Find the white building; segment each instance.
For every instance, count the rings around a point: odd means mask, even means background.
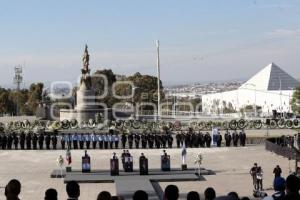
[[[219,93],[209,94],[202,96],[202,107],[203,113],[208,114],[214,114],[223,113],[224,108],[239,111],[244,108],[252,107],[254,113],[258,114],[256,115],[267,116],[272,115],[272,111],[275,110],[280,113],[287,113],[291,111],[290,101],[292,97],[294,88],[300,84],[296,79],[292,77],[276,65],[273,62],[260,71],[236,90]]]

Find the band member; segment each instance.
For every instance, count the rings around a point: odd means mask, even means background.
[[[127,138],[124,132],[123,132],[121,136],[122,148],[124,149],[126,145]]]
[[[33,133],[32,140],[33,149],[36,150],[37,148],[38,137],[37,137],[36,133]]]
[[[172,148],[173,142],[173,137],[171,133],[170,132],[167,136],[168,146],[168,148]]]
[[[147,137],[146,133],[145,133],[141,135],[141,144],[143,149],[147,148]]]
[[[38,137],[39,149],[42,150],[43,148],[44,138],[44,134],[45,133],[41,132]]]
[[[163,149],[164,148],[166,148],[167,139],[167,135],[165,133],[161,136],[161,141]]]
[[[150,149],[152,149],[154,145],[154,135],[153,134],[149,134],[148,139],[148,145]]]

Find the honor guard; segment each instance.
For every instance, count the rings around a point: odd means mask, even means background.
[[[64,149],[65,149],[65,147],[66,137],[64,133],[62,133],[61,136],[61,148]]]
[[[113,131],[112,130],[108,131],[111,133],[108,134],[109,148],[112,149],[113,149],[114,137],[113,139],[112,133]]]
[[[126,134],[123,132],[121,136],[122,148],[125,149],[127,140]]]
[[[132,149],[133,143],[133,136],[131,132],[128,136],[129,149]]]
[[[41,132],[38,137],[39,149],[42,150],[43,148],[44,138],[44,134],[45,133]]]
[[[13,138],[11,133],[9,133],[7,137],[7,149],[12,149]]]
[[[7,146],[7,137],[5,133],[3,133],[1,146],[3,150],[5,150]]]
[[[217,139],[217,147],[221,147],[222,139],[222,134],[221,136],[220,132],[218,132]]]
[[[139,134],[135,134],[134,141],[135,139],[135,146],[138,150],[139,146],[140,140],[140,135]]]
[[[15,134],[14,132],[13,137],[14,148],[17,150],[18,148],[19,139],[16,133]]]
[[[98,138],[95,134],[95,132],[93,132],[91,136],[92,143],[93,149],[96,149]]]
[[[68,148],[71,149],[72,147],[72,137],[70,133],[66,136],[68,136],[66,141],[67,143]]]
[[[52,146],[54,150],[56,149],[57,145],[57,133],[54,133],[51,139],[52,143]]]
[[[182,133],[181,135],[181,133],[177,133],[176,136],[176,140],[177,148],[180,148],[181,140]]]
[[[238,141],[239,137],[237,132],[236,129],[232,135],[233,144],[236,148],[238,145]]]
[[[115,145],[115,148],[118,149],[119,147],[119,137],[117,133],[116,132],[113,136]]]
[[[50,145],[51,137],[49,131],[46,135],[45,142],[47,151],[48,150],[50,149]]]
[[[25,136],[24,132],[21,132],[20,137],[20,145],[22,150],[24,150],[25,142]]]
[[[84,148],[84,136],[82,133],[78,135],[79,146],[81,150],[82,149]]]
[[[168,147],[168,148],[172,148],[173,142],[173,138],[172,133],[170,133],[167,135]]]
[[[199,132],[198,135],[199,140],[198,138],[200,146],[201,147],[203,147],[201,148],[205,147],[205,141],[204,136],[202,132]]]
[[[231,138],[232,140],[231,135],[230,133],[227,129],[226,132],[224,136],[225,138],[225,143],[226,147],[230,147],[231,143]]]
[[[102,134],[100,134],[98,135],[99,147],[101,149],[103,149],[104,139]]]
[[[32,138],[30,133],[27,133],[25,140],[26,140],[26,149],[29,150],[31,149],[31,142]]]
[[[141,140],[142,147],[143,149],[147,148],[147,136],[145,132],[143,135],[142,133]]]
[[[32,140],[32,145],[34,150],[36,150],[37,149],[38,137],[36,133],[33,133]]]
[[[154,145],[154,136],[152,133],[148,135],[148,145],[150,149],[152,149]]]
[[[161,136],[161,141],[163,149],[164,148],[166,148],[167,138],[166,132],[165,134],[164,132]]]
[[[205,135],[205,139],[206,147],[210,148],[212,139],[211,135],[207,132]]]
[[[108,134],[105,134],[103,138],[104,140],[104,148],[107,149],[108,149],[108,145],[109,141]]]
[[[76,133],[72,135],[73,147],[74,149],[78,149],[78,134]]]
[[[91,139],[90,134],[86,134],[85,136],[86,146],[87,149],[91,149],[90,148]]]

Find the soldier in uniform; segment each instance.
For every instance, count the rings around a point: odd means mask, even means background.
[[[18,148],[19,139],[16,133],[15,134],[14,132],[13,137],[14,148],[17,150]]]
[[[225,135],[224,134],[225,139],[225,143],[226,147],[230,147],[231,143],[231,135],[229,131],[228,130],[227,128]]]
[[[139,148],[140,136],[139,134],[135,134],[134,141],[135,139],[135,147],[138,149]]]
[[[176,136],[177,149],[178,148],[180,148],[181,140],[182,134],[181,133],[177,133]]]
[[[44,138],[44,134],[45,133],[41,132],[38,137],[39,149],[42,150],[43,148]]]
[[[13,138],[11,133],[9,133],[7,137],[7,149],[12,149]]]
[[[152,149],[154,145],[154,136],[152,133],[148,135],[148,145],[150,149]]]
[[[2,149],[5,150],[7,146],[7,137],[5,133],[3,133],[2,139],[2,143],[1,146],[2,144]]]
[[[30,133],[27,133],[25,140],[26,138],[26,149],[29,150],[31,149],[31,142],[32,138]]]
[[[107,149],[108,149],[108,144],[109,140],[107,132],[103,137],[104,139],[104,148]]]
[[[165,134],[164,132],[161,136],[161,141],[163,149],[164,148],[166,148],[167,138],[166,132]]]
[[[112,128],[110,131],[109,129],[108,141],[109,139],[109,145],[110,149],[114,149],[113,148],[114,139],[112,134],[113,132]]]
[[[95,134],[95,132],[93,132],[91,136],[92,143],[93,149],[96,149],[98,138]]]
[[[146,133],[145,133],[141,135],[141,141],[142,147],[144,150],[147,146],[147,137]]]
[[[115,132],[113,136],[115,145],[115,148],[118,149],[119,147],[119,138],[118,133]]]
[[[121,136],[122,148],[125,149],[127,138],[124,132],[123,132]]]
[[[203,147],[201,148],[205,147],[205,142],[204,137],[202,132],[199,132],[198,135],[198,139],[200,147]]]
[[[80,149],[83,149],[84,147],[84,141],[85,139],[83,133],[79,134],[78,137],[79,145]]]
[[[221,147],[222,140],[222,136],[218,130],[217,141],[217,147]]]
[[[54,150],[56,149],[57,145],[57,133],[54,133],[51,139],[52,143],[52,146]]]
[[[211,136],[209,133],[210,132],[207,132],[204,137],[205,137],[205,141],[207,149],[208,148],[210,148],[211,144],[212,137]]]
[[[193,131],[192,138],[193,147],[197,148],[198,146],[199,148],[199,143],[197,134],[194,132]]]
[[[246,142],[246,132],[245,134],[244,130],[242,130],[241,139],[240,137],[241,142],[241,146],[245,146]]]
[[[33,133],[32,140],[32,145],[34,150],[38,149],[37,148],[37,146],[38,138],[36,133]]]
[[[237,132],[236,129],[232,135],[233,144],[236,148],[238,145],[238,141],[239,137]]]
[[[65,142],[66,142],[65,138],[65,134],[63,132],[61,135],[61,148],[64,149],[65,149]]]
[[[49,150],[50,148],[51,137],[49,131],[46,135],[45,139],[46,149]]]
[[[66,140],[68,148],[71,149],[72,147],[72,138],[73,138],[71,134],[69,133],[67,136],[67,140]]]
[[[133,143],[133,136],[131,132],[128,136],[129,149],[132,149]]]
[[[98,135],[99,147],[101,149],[103,149],[104,139],[102,134],[100,134]]]
[[[168,133],[167,137],[168,147],[168,148],[172,148],[173,142],[173,138],[172,133]]]
[[[78,149],[78,134],[76,133],[72,135],[73,147],[74,149]]]
[[[20,145],[22,150],[26,149],[24,148],[25,146],[25,135],[23,131],[22,131],[20,135]]]
[[[89,149],[90,149],[90,147],[91,139],[90,134],[86,134],[85,136],[86,142],[86,148]]]

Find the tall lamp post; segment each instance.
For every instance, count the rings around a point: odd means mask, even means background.
[[[159,40],[156,40],[157,54],[157,85],[158,89],[157,87],[158,94],[157,101],[158,101],[157,116],[156,120],[159,120],[160,118],[160,62],[159,47],[160,43],[159,45]]]
[[[136,107],[134,99],[135,91],[135,90],[139,88],[140,87],[132,87],[132,97],[133,111],[133,117],[135,120],[136,116]]]
[[[18,65],[20,66],[16,66],[15,69],[15,75],[13,79],[14,83],[15,85],[16,83],[17,89],[16,87],[17,93],[16,98],[17,96],[16,105],[16,114],[18,117],[19,113],[19,96],[20,86],[23,80],[22,71],[22,66]]]

